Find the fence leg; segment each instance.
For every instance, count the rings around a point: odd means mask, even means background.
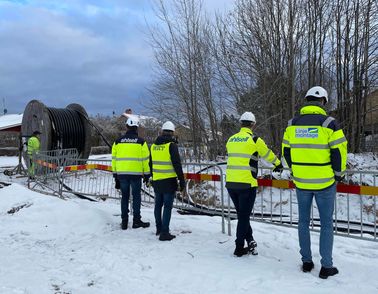
[[[230,209],[230,197],[228,197],[228,235],[231,236],[231,224]]]
[[[58,193],[61,198],[63,198],[63,173],[58,173]]]

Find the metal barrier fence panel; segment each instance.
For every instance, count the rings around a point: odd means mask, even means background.
[[[218,165],[204,164],[184,164],[183,165],[184,172],[187,178],[187,189],[183,192],[177,192],[174,203],[174,207],[184,211],[196,212],[201,214],[218,215],[222,215],[222,232],[225,232],[224,208],[223,179],[222,169]],[[111,171],[111,160],[93,160],[89,159],[81,164],[81,160],[77,160],[77,165],[63,167],[62,180],[62,193],[67,193],[78,194],[86,196],[98,197],[102,199],[111,198],[120,199],[121,196],[120,191],[115,189],[115,183]],[[147,203],[154,203],[154,192],[152,186],[144,184],[142,186],[142,202]]]
[[[334,217],[334,228],[335,234],[343,235],[377,241],[377,217],[378,213],[377,206],[378,189],[377,184],[378,171],[368,171],[348,170],[344,185],[337,185],[338,191],[336,195]],[[253,220],[274,223],[289,226],[296,226],[298,222],[298,210],[295,189],[287,187],[290,171],[284,171],[281,176],[277,174],[273,174],[271,168],[259,168],[259,178],[273,179],[278,177],[283,179],[277,181],[273,180],[272,186],[267,187],[259,186],[252,217]],[[319,214],[315,200],[313,200],[311,218],[311,229],[315,231],[319,231],[320,223]]]
[[[37,181],[47,194],[49,190],[63,197],[68,194],[75,194],[105,199],[110,198],[121,199],[120,191],[115,189],[115,184],[111,169],[111,160],[89,159],[83,160],[67,153],[41,154],[35,157],[36,164],[40,164]],[[377,241],[377,201],[378,189],[376,180],[378,176],[378,171],[361,171],[347,170],[346,185],[339,185],[335,203],[334,226],[337,234]],[[225,163],[220,165],[207,163],[183,163],[183,169],[187,179],[187,185],[185,193],[178,193],[174,203],[175,207],[183,211],[194,213],[222,216],[222,231],[225,232],[225,218],[228,223],[228,233],[231,234],[231,219],[237,217],[232,203],[225,188]],[[271,168],[263,167],[259,169],[259,186],[253,212],[251,216],[251,220],[266,222],[288,226],[296,226],[298,221],[298,214],[296,194],[291,181],[289,171],[285,171],[280,175],[276,173],[272,174]],[[153,187],[143,185],[142,201],[146,203],[154,203]],[[319,230],[319,217],[315,201],[313,201],[311,228],[315,231]]]
[[[63,166],[72,164],[76,164],[78,155],[77,149],[63,149],[57,150],[41,151],[33,154],[32,158],[34,170],[34,174],[30,175],[28,185],[30,189],[40,192],[50,194],[57,195],[61,196],[61,185],[60,181],[62,169]]]
[[[85,160],[77,160],[77,164],[64,166],[62,176],[62,192],[64,193],[79,194],[85,196],[97,197],[104,200],[108,198],[113,199],[120,199],[121,197],[119,190],[115,189],[115,181],[111,171],[111,160],[91,159]]]

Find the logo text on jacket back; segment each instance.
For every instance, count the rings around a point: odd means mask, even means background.
[[[166,146],[164,145],[154,145],[153,148],[154,151],[163,151],[164,150]]]
[[[318,138],[319,134],[319,132],[318,128],[296,128],[295,131],[295,137],[298,138]]]
[[[122,143],[136,143],[138,142],[138,138],[123,138],[119,141]]]
[[[231,138],[229,142],[245,142],[249,139],[247,138],[251,138],[248,136],[244,138],[236,137]]]

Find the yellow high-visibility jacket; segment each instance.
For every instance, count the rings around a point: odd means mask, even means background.
[[[38,152],[40,149],[40,142],[38,138],[34,136],[31,136],[28,141],[27,146],[27,154],[28,154],[30,158],[34,152]]]
[[[297,188],[309,190],[319,190],[324,189],[332,185],[335,181],[335,176],[341,177],[345,174],[347,155],[347,141],[342,130],[338,125],[333,117],[327,116],[326,112],[320,107],[316,105],[304,106],[300,111],[300,115],[290,120],[284,134],[282,146],[282,151],[287,165],[291,168],[294,182]]]
[[[153,165],[152,173],[152,177],[153,181],[163,180],[164,179],[174,178],[178,177],[172,164],[171,157],[169,149],[171,142],[160,145],[152,144],[151,149],[152,167]]]
[[[228,156],[226,174],[226,188],[244,189],[258,186],[257,182],[258,162],[259,156],[276,166],[280,164],[280,161],[274,153],[269,149],[261,138],[253,135],[252,131],[248,128],[242,127],[239,132],[229,138],[226,145]]]
[[[143,139],[139,137],[136,131],[129,130],[126,134],[115,141],[112,147],[112,170],[115,175],[120,178],[124,177],[137,176],[141,177],[150,175],[149,160],[149,150],[147,144]]]

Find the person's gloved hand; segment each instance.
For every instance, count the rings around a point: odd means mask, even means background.
[[[180,180],[179,185],[179,191],[182,192],[184,191],[186,187],[186,183],[185,180]]]
[[[118,178],[115,178],[115,189],[120,189],[120,180],[119,182]]]
[[[283,166],[281,162],[279,165],[275,166],[275,169],[274,167],[273,172],[282,172],[284,167]]]
[[[153,187],[152,186],[152,182],[153,182],[151,177],[150,177],[146,179],[144,178],[143,177],[143,182],[147,188]]]
[[[341,182],[344,181],[345,177],[345,175],[341,176],[336,176],[335,174],[335,179],[337,182]]]
[[[150,176],[146,175],[144,175],[143,178],[143,183],[147,185],[147,184],[149,181]]]

